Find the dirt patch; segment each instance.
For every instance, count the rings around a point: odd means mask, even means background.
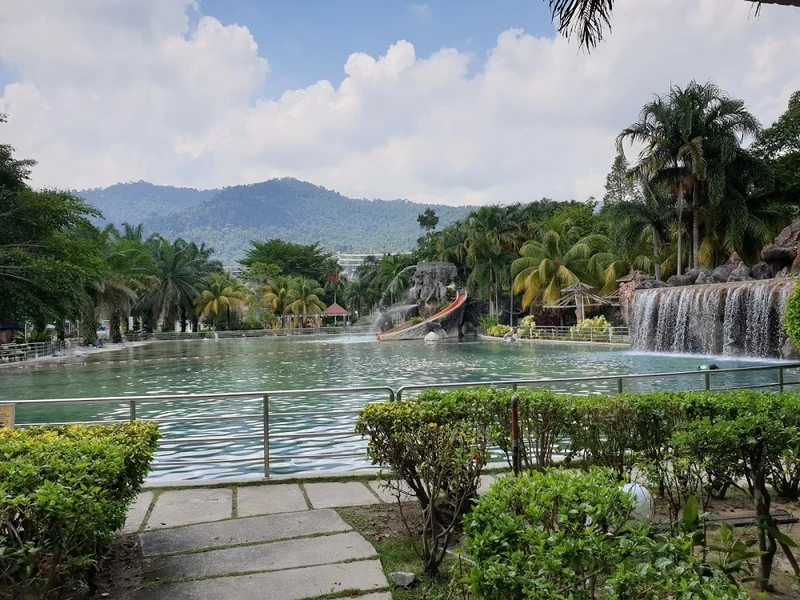
[[[139,592],[143,586],[142,575],[142,555],[137,534],[119,535],[104,556],[95,579],[96,591],[90,598],[108,598],[112,600],[136,600]]]

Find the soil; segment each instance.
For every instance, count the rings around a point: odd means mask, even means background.
[[[85,598],[107,598],[111,600],[137,600],[138,591],[144,586],[142,579],[142,557],[137,533],[118,536],[114,543],[104,556],[97,574],[95,578],[96,590],[94,594]]]

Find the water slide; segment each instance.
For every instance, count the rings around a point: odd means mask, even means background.
[[[462,311],[467,299],[466,291],[459,291],[456,298],[452,303],[429,318],[416,324],[411,321],[406,321],[398,326],[381,333],[377,335],[377,341],[382,341],[408,339],[422,339],[430,329],[430,325],[436,323],[440,324],[459,311]]]

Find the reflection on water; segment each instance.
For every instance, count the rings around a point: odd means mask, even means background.
[[[257,338],[162,342],[91,357],[85,365],[0,371],[0,400],[281,390],[386,385],[396,389],[403,385],[578,377],[696,370],[712,358],[687,355],[660,355],[581,345],[471,342],[428,344],[414,342],[376,343],[373,335],[332,337],[317,339]],[[192,423],[162,423],[163,440],[153,478],[190,479],[264,473],[261,439],[231,440],[233,436],[259,437],[262,433],[263,400],[258,396],[191,401],[156,401],[137,405],[137,418],[194,418]],[[328,394],[300,394],[270,398],[271,470],[273,474],[323,470],[352,470],[364,467],[363,442],[352,434],[354,412],[369,402],[387,400],[387,392]],[[20,407],[16,415],[20,423],[128,419],[131,411],[128,402],[120,404]],[[625,382],[627,391],[662,389],[700,389],[704,384],[702,373],[692,377]],[[761,373],[714,375],[713,384],[717,388],[775,382],[777,374]],[[616,381],[558,384],[557,390],[578,393],[600,393],[616,391]],[[758,365],[759,361],[729,357],[712,359],[721,368]],[[199,465],[175,466],[172,462],[189,460],[204,461]],[[191,440],[196,437],[223,438],[210,444]],[[351,457],[324,458],[332,454],[357,454]],[[786,372],[786,381],[796,380],[798,374]],[[323,432],[342,435],[322,437]]]

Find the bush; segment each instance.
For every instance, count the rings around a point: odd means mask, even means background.
[[[601,469],[578,473],[568,471],[549,470],[525,476],[500,478],[479,502],[465,522],[466,551],[474,563],[465,581],[475,599],[499,599],[576,600],[626,598],[704,598],[745,600],[748,596],[721,573],[693,556],[691,538],[656,536],[646,524],[628,526],[635,500],[621,489],[614,474]]]
[[[499,320],[496,316],[486,315],[482,315],[479,319],[479,324],[484,330],[488,330],[490,328],[499,324]]]
[[[127,508],[138,492],[147,473],[160,436],[156,424],[144,422],[113,425],[49,427],[0,431],[0,547],[0,590],[9,590],[11,597],[62,597],[69,592],[89,587],[99,557],[125,522]]]
[[[405,483],[417,499],[423,523],[421,538],[414,546],[422,560],[425,573],[435,574],[444,558],[456,526],[476,495],[480,474],[486,460],[487,431],[482,409],[475,404],[473,396],[467,394],[442,397],[432,392],[418,400],[370,404],[359,414],[355,431],[368,439],[367,455],[374,464],[390,468],[393,473],[385,478],[390,482],[396,477]],[[410,534],[415,538],[416,531],[412,531],[406,522]],[[402,515],[403,504],[399,503]]]
[[[506,325],[499,324],[488,328],[486,331],[487,335],[494,337],[502,337],[511,331],[510,327]]]
[[[797,285],[787,302],[783,317],[785,329],[788,336],[796,347],[800,347],[800,285]]]
[[[535,320],[532,315],[528,315],[522,319],[518,332],[520,337],[525,339],[529,339],[533,338],[536,326]]]
[[[584,319],[570,329],[570,334],[573,339],[589,339],[592,337],[602,337],[607,335],[611,326],[604,316],[601,315],[593,318]]]

